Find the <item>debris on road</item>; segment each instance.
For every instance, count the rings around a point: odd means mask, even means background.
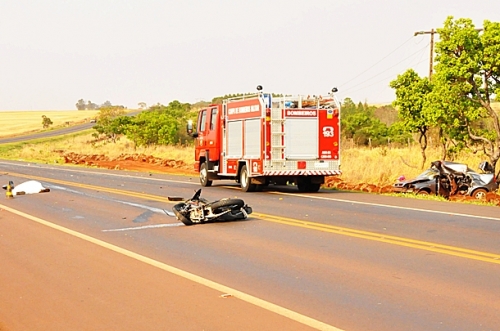
[[[34,194],[39,193],[50,192],[50,188],[46,188],[39,182],[34,180],[30,180],[23,183],[19,185],[15,186],[14,185],[13,181],[9,181],[9,184],[2,187],[3,189],[7,190],[6,195],[8,197],[12,197],[16,195]]]

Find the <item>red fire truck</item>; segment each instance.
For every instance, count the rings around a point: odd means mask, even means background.
[[[282,185],[296,185],[301,192],[316,192],[324,182],[325,176],[340,175],[340,105],[334,96],[335,88],[327,96],[288,96],[276,97],[262,92],[262,88],[258,86],[258,93],[225,100],[220,104],[211,105],[199,111],[196,130],[193,130],[193,124],[188,122],[188,131],[195,139],[195,171],[199,172],[201,186],[211,186],[213,180],[230,179],[240,183],[242,191],[247,192],[256,191],[269,184]]]

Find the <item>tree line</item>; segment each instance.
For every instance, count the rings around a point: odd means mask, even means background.
[[[76,104],[77,111],[78,110],[98,110],[102,108],[112,107],[113,106],[111,102],[106,100],[103,104],[99,105],[88,100],[87,102],[83,99],[79,99]],[[117,106],[126,109],[126,107],[122,106]]]
[[[413,69],[409,69],[390,83],[397,95],[394,104],[397,108],[402,125],[405,131],[417,134],[422,153],[423,164],[426,162],[426,151],[429,133],[433,130],[438,132],[440,143],[442,147],[442,158],[446,159],[458,151],[466,149],[474,153],[481,152],[487,156],[494,168],[500,157],[500,124],[498,114],[492,107],[492,101],[500,101],[500,23],[484,20],[482,28],[476,28],[470,19],[454,19],[450,16],[445,20],[443,28],[437,29],[440,39],[435,46],[436,52],[434,70],[432,77],[420,77]]]
[[[105,138],[115,143],[123,134],[137,146],[168,145],[185,144],[190,142],[191,140],[186,131],[186,124],[188,120],[195,120],[197,114],[193,111],[192,105],[175,100],[166,105],[158,104],[154,105],[134,116],[125,116],[125,110],[119,106],[101,107],[97,119],[97,123],[93,128],[96,132],[92,135],[97,139]]]

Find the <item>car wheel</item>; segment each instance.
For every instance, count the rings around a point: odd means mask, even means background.
[[[480,188],[473,191],[472,196],[473,197],[476,199],[484,199],[486,197],[487,191],[488,190]]]
[[[421,190],[417,192],[417,195],[429,195],[429,192],[425,190]]]

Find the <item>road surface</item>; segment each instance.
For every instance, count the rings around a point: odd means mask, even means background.
[[[314,194],[297,194],[294,188],[269,189],[262,192],[242,193],[233,182],[225,182],[203,189],[202,196],[210,200],[231,197],[243,198],[255,211],[244,221],[185,226],[162,211],[172,208],[167,196],[190,197],[198,186],[198,178],[42,165],[0,161],[0,181],[19,183],[28,180],[39,180],[51,192],[1,199],[0,204],[0,330],[39,330],[96,329],[143,330],[497,330],[500,323],[500,276],[500,222],[498,208],[463,204],[409,199],[359,193],[346,193],[324,190]]]

